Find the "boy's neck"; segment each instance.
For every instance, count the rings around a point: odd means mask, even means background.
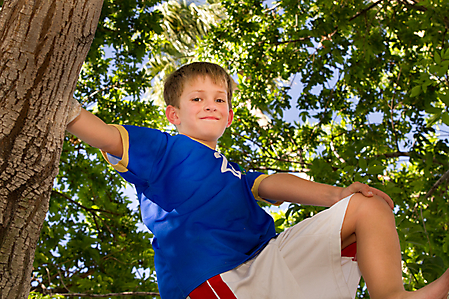
[[[193,140],[206,146],[212,149],[212,150],[216,150],[216,144],[217,144],[216,142],[212,143],[213,142],[207,142],[200,140],[188,135],[183,133],[178,133],[180,134],[188,137]]]

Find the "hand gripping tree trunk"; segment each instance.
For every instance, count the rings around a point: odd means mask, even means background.
[[[80,69],[92,42],[101,10],[102,0],[10,0],[3,3],[0,13],[0,298],[24,298],[28,296],[35,249],[46,213],[53,181],[58,171],[58,165],[64,137],[67,114],[70,109],[70,100],[75,88]]]

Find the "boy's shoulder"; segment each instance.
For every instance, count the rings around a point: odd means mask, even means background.
[[[132,125],[113,125],[119,130],[123,141],[126,143],[130,142],[135,143],[141,143],[145,144],[147,143],[151,144],[155,142],[155,139],[166,138],[172,137],[171,135],[158,129],[147,127]]]
[[[157,129],[146,127],[130,125],[120,125],[118,128],[122,136],[123,143],[128,146],[125,151],[138,154],[155,156],[165,153],[182,157],[187,158],[187,156],[206,157],[206,152],[216,153],[216,151],[200,141],[183,134],[174,134]]]

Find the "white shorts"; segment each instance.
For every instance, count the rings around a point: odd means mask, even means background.
[[[259,299],[263,298],[272,299],[348,299],[355,298],[357,288],[361,275],[357,263],[352,257],[341,257],[341,242],[340,233],[350,196],[328,209],[289,228],[272,240],[268,244],[257,256],[234,269],[216,276],[208,280],[190,294],[189,299],[229,298],[250,299]]]

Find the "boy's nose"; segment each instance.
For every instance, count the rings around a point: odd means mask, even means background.
[[[212,102],[207,102],[205,106],[204,107],[205,110],[208,111],[216,111],[217,109],[214,101]]]

